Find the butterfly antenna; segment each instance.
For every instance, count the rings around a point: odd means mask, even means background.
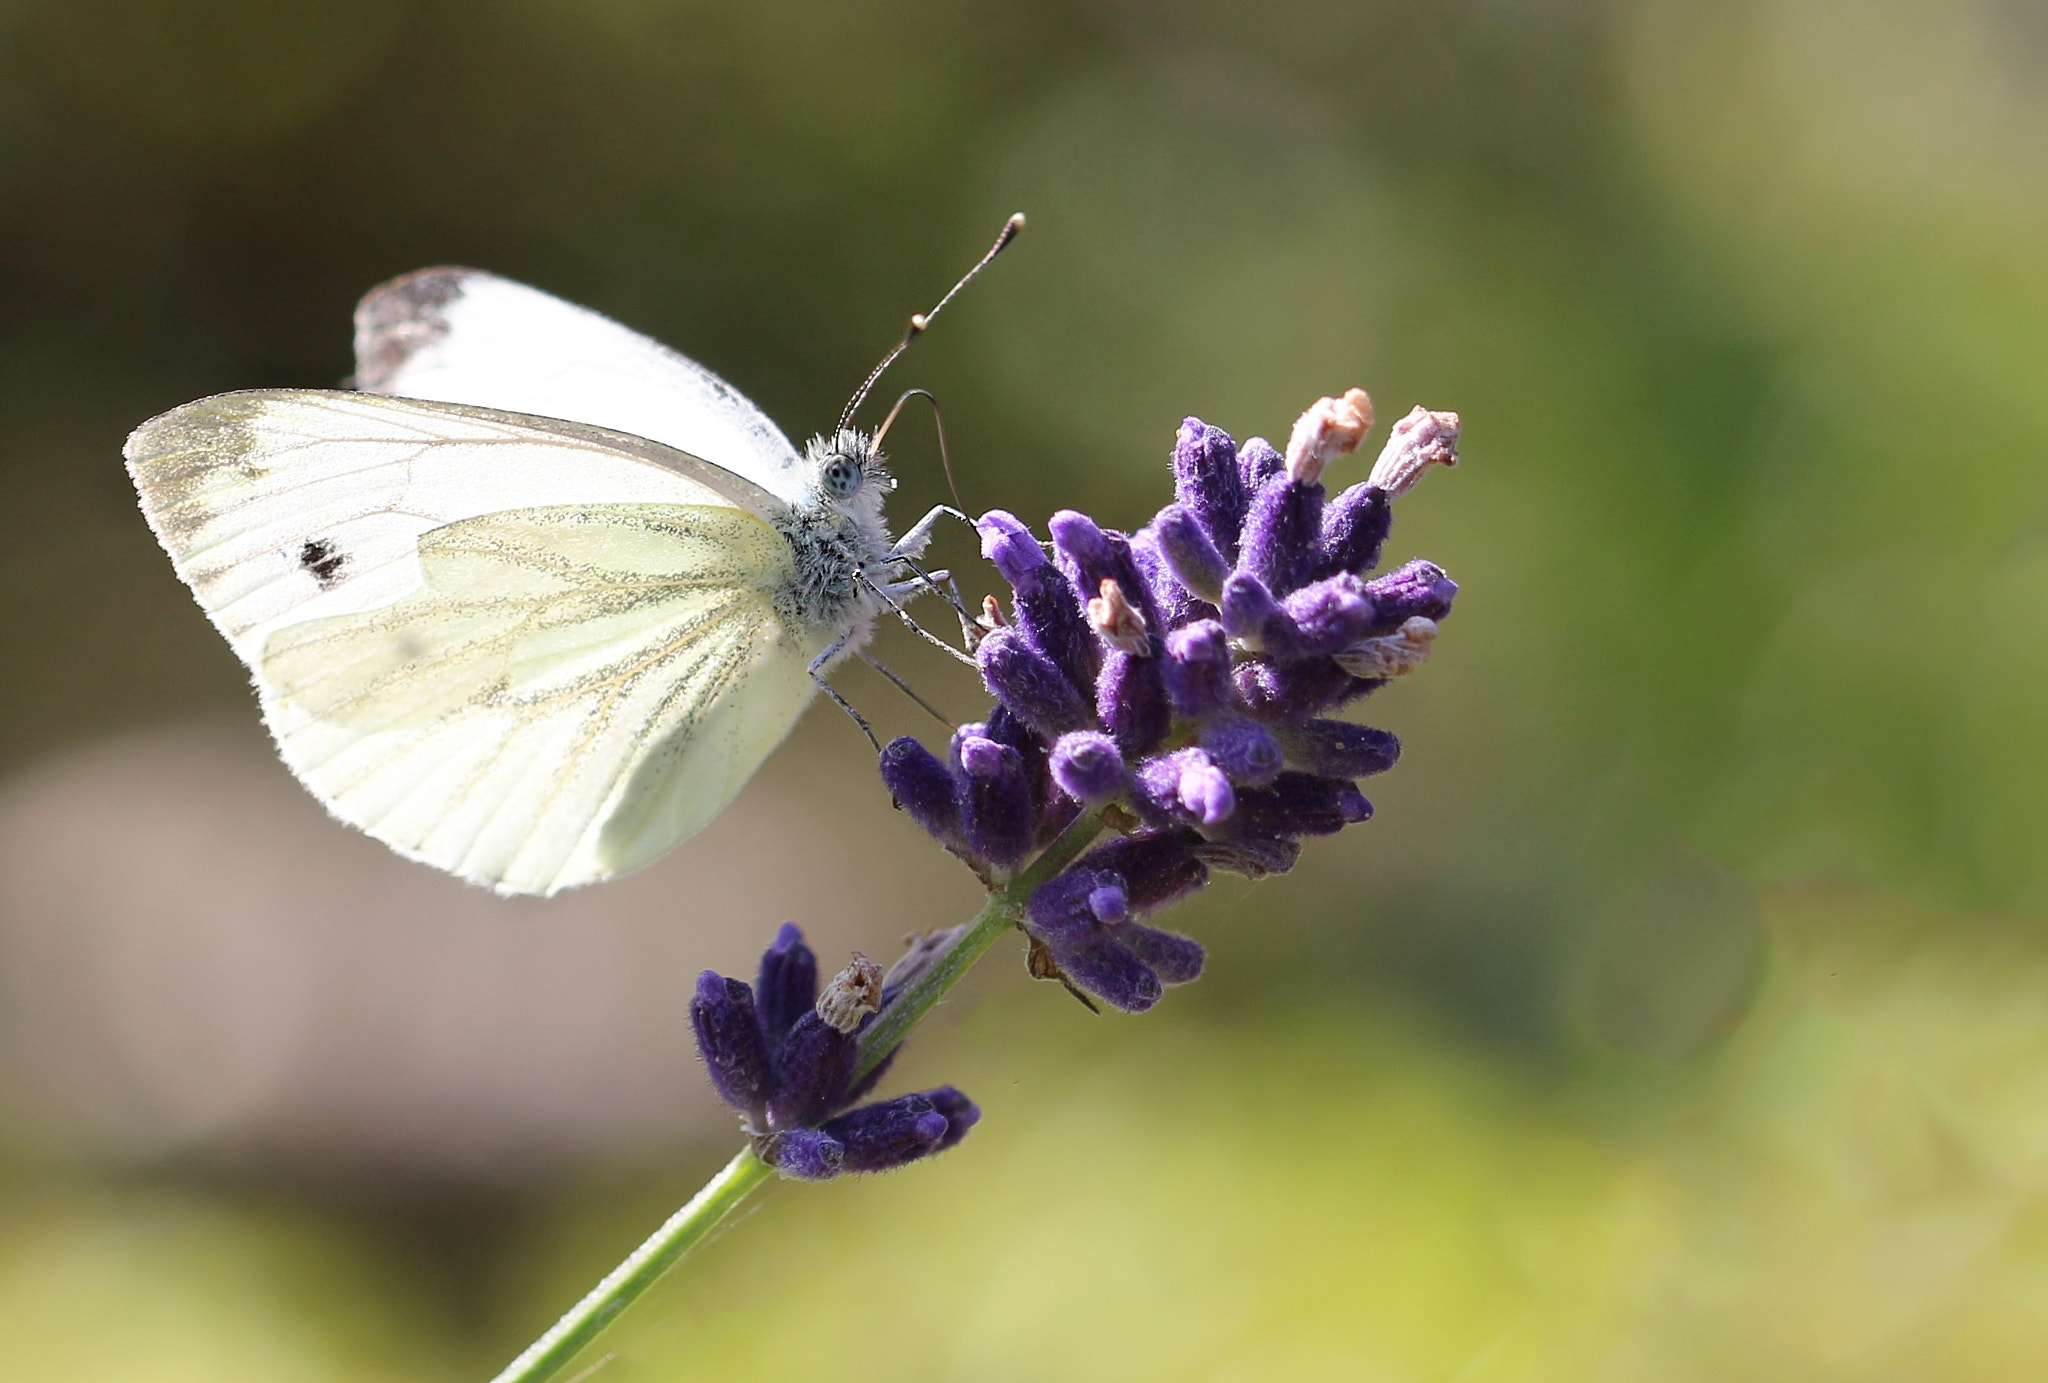
[[[921,387],[904,391],[874,435],[872,446],[879,450],[884,439],[906,403],[913,397],[921,397],[931,404],[933,411],[943,469],[955,507],[965,510],[967,506],[960,493],[950,460],[941,410],[935,396]]]
[[[834,431],[850,428],[855,414],[883,373],[931,323],[964,287],[1005,249],[1025,223],[1024,214],[1016,213],[1008,219],[990,249],[942,298],[929,312],[912,315],[905,335],[870,373],[855,392],[840,416]]]

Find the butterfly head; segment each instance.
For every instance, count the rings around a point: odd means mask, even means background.
[[[812,437],[805,450],[805,463],[811,474],[815,503],[832,506],[861,519],[878,519],[884,499],[896,486],[874,436],[851,428],[841,428],[829,436]]]

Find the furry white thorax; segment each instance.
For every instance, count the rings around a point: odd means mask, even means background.
[[[886,585],[892,574],[882,568],[894,547],[882,514],[885,499],[896,484],[869,435],[848,429],[827,437],[813,437],[804,449],[807,484],[801,497],[774,523],[795,556],[796,580],[777,596],[778,613],[793,624],[830,639],[853,634],[843,653],[854,651],[884,604],[867,583]],[[861,481],[851,494],[841,497],[828,491],[825,476],[834,459],[857,464]]]

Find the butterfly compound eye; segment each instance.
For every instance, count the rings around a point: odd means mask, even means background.
[[[841,455],[834,455],[826,461],[822,474],[822,482],[827,493],[837,499],[849,499],[860,487],[863,480],[862,466],[854,459]]]

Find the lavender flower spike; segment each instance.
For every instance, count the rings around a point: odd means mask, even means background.
[[[1127,1012],[1151,1007],[1166,986],[1194,979],[1205,961],[1198,943],[1137,921],[1204,887],[1214,867],[1258,878],[1292,869],[1304,841],[1368,821],[1373,809],[1353,781],[1391,769],[1400,750],[1392,734],[1326,716],[1422,665],[1458,589],[1439,567],[1420,561],[1368,580],[1391,530],[1393,504],[1428,466],[1456,462],[1457,415],[1420,410],[1399,421],[1370,479],[1326,503],[1323,480],[1331,463],[1360,446],[1373,423],[1370,397],[1357,388],[1313,403],[1293,425],[1285,456],[1256,436],[1238,448],[1224,431],[1192,417],[1181,423],[1172,454],[1174,498],[1131,538],[1071,509],[1054,513],[1048,525],[1056,561],[1015,515],[993,510],[978,521],[985,553],[1016,593],[1007,623],[1000,606],[985,620],[980,664],[1001,705],[987,726],[963,726],[948,764],[891,745],[884,776],[911,815],[997,886],[1032,869],[1029,856],[1090,809],[1121,833],[1035,885],[1019,918],[1033,938],[1033,974],[1059,978]],[[933,769],[952,774],[951,797],[940,791]]]
[[[707,970],[699,979],[691,1010],[700,1050],[720,1096],[740,1113],[760,1158],[791,1179],[818,1181],[847,1172],[884,1171],[955,1145],[979,1117],[979,1109],[953,1086],[847,1109],[857,1097],[850,1085],[861,1031],[886,1002],[882,967],[859,955],[815,996],[815,961],[798,927],[784,925],[761,960],[761,992]],[[772,1060],[763,1044],[764,1030],[780,1039]],[[786,1011],[801,993],[804,1011],[792,1017]]]

